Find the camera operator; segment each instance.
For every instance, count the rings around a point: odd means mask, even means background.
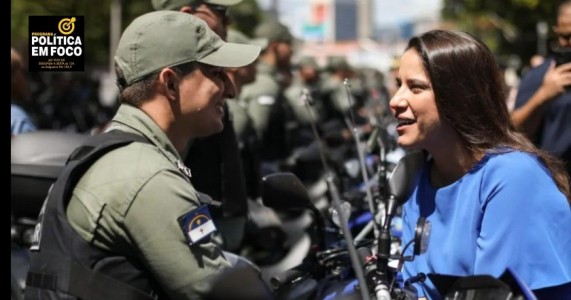
[[[553,28],[558,40],[558,49],[554,49],[554,57],[548,58],[539,66],[529,71],[521,81],[517,96],[514,110],[511,115],[513,124],[525,133],[541,148],[559,157],[565,161],[567,172],[571,175],[571,91],[565,87],[571,86],[571,51],[571,0],[564,0],[558,7],[556,24]]]

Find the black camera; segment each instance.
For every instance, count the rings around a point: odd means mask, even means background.
[[[552,51],[556,62],[556,66],[571,62],[571,48],[560,48]]]
[[[561,48],[556,49],[553,50],[553,53],[556,64],[556,67],[560,66],[560,65],[571,62],[571,48]],[[568,85],[564,87],[567,93],[571,92],[571,85]]]

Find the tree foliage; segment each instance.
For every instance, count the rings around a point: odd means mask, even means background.
[[[537,26],[538,22],[547,22],[551,34],[551,26],[555,24],[556,10],[559,0],[505,0],[501,1],[495,0],[444,0],[442,15],[443,19],[452,23],[454,27],[474,34],[483,40],[500,58],[516,54],[523,62],[527,62],[532,55],[537,54],[539,46],[538,41]]]

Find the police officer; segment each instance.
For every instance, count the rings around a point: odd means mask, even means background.
[[[243,0],[152,0],[152,5],[155,10],[173,10],[191,14],[205,21],[212,30],[224,40],[226,40],[227,32],[227,27],[229,23],[227,12],[228,7],[238,4]]]
[[[304,146],[313,141],[314,137],[311,127],[311,121],[320,124],[323,116],[323,104],[320,92],[320,87],[319,66],[313,56],[303,56],[297,64],[297,71],[293,81],[292,85],[287,88],[285,92],[289,107],[291,107],[297,126],[295,140],[292,142],[297,146]],[[312,111],[311,116],[306,104],[305,97],[309,97],[308,100]]]
[[[245,106],[236,99],[228,99],[227,103],[229,110],[229,117],[235,130],[243,168],[245,176],[247,191],[249,199],[254,200],[259,196],[259,184],[260,180],[259,165],[260,163],[258,155],[259,151],[259,143],[254,126],[253,122]],[[240,94],[242,87],[255,81],[257,75],[256,64],[252,64],[238,68],[229,68],[227,72],[230,79],[234,84],[237,94]],[[227,40],[233,43],[257,45],[264,49],[268,46],[268,40],[263,38],[255,39],[251,39],[239,31],[231,29],[228,32]]]
[[[240,159],[239,147],[237,143],[237,138],[230,117],[226,101],[224,105],[225,114],[223,119],[224,129],[219,133],[206,137],[191,140],[183,154],[184,163],[192,169],[195,175],[191,181],[198,191],[202,192],[223,203],[220,209],[215,208],[211,211],[221,233],[216,239],[226,250],[237,251],[242,243],[244,227],[247,219],[247,188],[245,178],[248,176],[244,172]],[[227,28],[229,21],[227,11],[229,7],[242,2],[239,0],[152,0],[153,8],[157,10],[173,10],[191,14],[205,21],[210,28],[224,40],[226,40]]]
[[[290,112],[288,112],[287,104],[283,94],[284,89],[289,84],[291,76],[291,59],[293,52],[293,37],[286,26],[276,21],[271,20],[262,23],[255,28],[255,37],[268,39],[268,45],[261,53],[257,66],[257,74],[256,81],[251,84],[244,86],[239,98],[242,103],[247,107],[248,112],[253,121],[261,146],[261,172],[262,176],[279,170],[279,161],[287,156],[290,152],[290,146],[288,142],[287,127],[290,120]]]
[[[223,104],[225,97],[233,97],[235,92],[223,68],[248,65],[259,55],[260,47],[226,43],[209,28],[205,22],[189,14],[167,11],[147,13],[135,19],[125,30],[119,42],[115,56],[116,72],[121,104],[109,129],[129,132],[145,138],[149,143],[133,143],[111,151],[96,161],[78,181],[68,205],[46,201],[42,218],[56,223],[41,223],[34,243],[26,293],[28,299],[48,298],[53,299],[121,299],[118,294],[130,299],[146,299],[140,294],[175,299],[192,299],[202,297],[210,289],[215,275],[233,265],[236,258],[223,251],[208,238],[214,229],[207,208],[189,180],[193,173],[181,163],[180,153],[186,146],[189,139],[210,135],[222,131]]]

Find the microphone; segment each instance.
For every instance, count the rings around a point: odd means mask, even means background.
[[[376,270],[376,257],[368,247],[362,247],[356,250],[361,264],[364,267],[365,275],[366,276],[372,271]]]
[[[386,276],[380,272],[378,272],[377,265],[377,256],[373,254],[369,248],[365,247],[360,247],[357,251],[360,261],[364,269],[364,273],[368,286],[374,290],[377,300],[391,300],[389,288],[386,282]]]
[[[366,149],[368,153],[373,153],[378,151],[383,150],[387,153],[390,143],[389,132],[388,134],[387,129],[379,125],[377,125],[370,134],[369,138],[366,143]]]
[[[366,143],[366,149],[367,153],[371,153],[375,151],[379,146],[379,134],[380,128],[379,126],[375,126],[369,137],[369,138]]]

